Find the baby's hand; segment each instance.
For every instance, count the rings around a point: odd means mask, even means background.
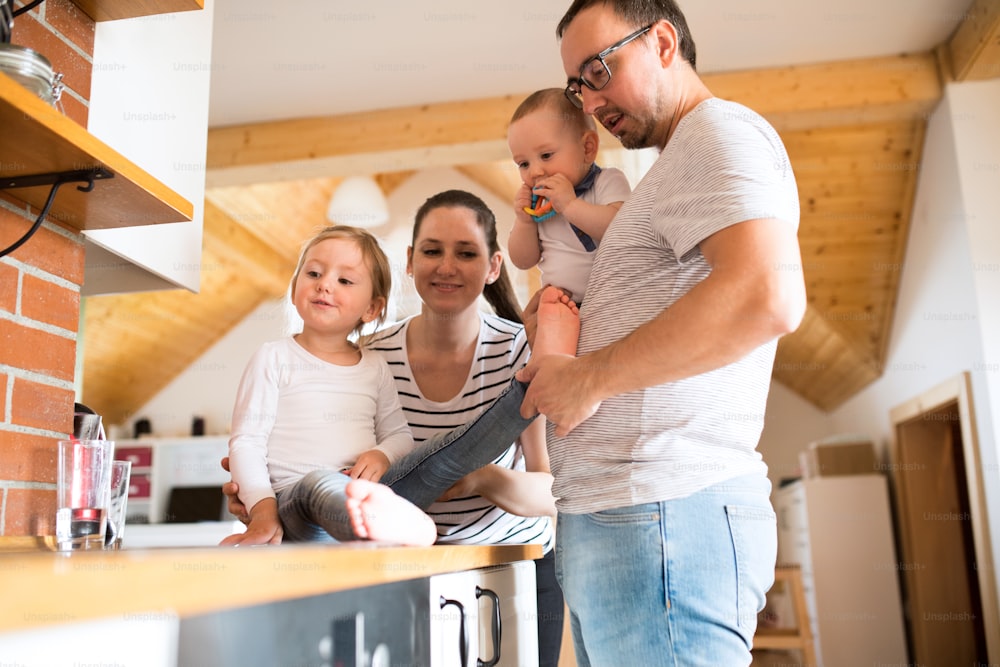
[[[567,177],[562,174],[553,174],[539,180],[534,186],[533,191],[536,194],[547,199],[553,206],[557,212],[562,213],[571,201],[576,200],[576,196],[573,184]]]
[[[355,464],[351,469],[350,476],[355,479],[362,479],[374,482],[379,480],[389,467],[389,461],[386,455],[378,449],[371,449],[361,454],[358,458]]]
[[[516,222],[534,224],[530,216],[524,209],[530,208],[532,204],[532,194],[531,190],[526,184],[522,184],[515,196],[514,207]]]

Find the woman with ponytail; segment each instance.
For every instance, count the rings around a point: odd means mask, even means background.
[[[481,199],[463,190],[449,190],[430,197],[416,212],[411,245],[407,253],[407,270],[422,301],[421,312],[372,336],[367,347],[382,353],[392,370],[403,411],[419,449],[422,442],[475,420],[510,386],[515,372],[528,361],[529,351],[518,304],[498,245],[495,215]],[[540,665],[557,665],[563,624],[563,597],[554,575],[552,517],[555,512],[545,441],[544,417],[534,421],[497,459],[462,478],[425,511],[438,525],[438,544],[542,544],[545,556],[536,562]],[[484,313],[480,307],[482,295],[495,314]]]

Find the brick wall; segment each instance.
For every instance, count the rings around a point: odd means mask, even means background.
[[[72,429],[77,338],[80,315],[80,288],[83,278],[84,253],[81,235],[47,221],[25,245],[0,260],[0,535],[34,535],[54,533],[55,495],[55,443]],[[67,116],[86,127],[91,78],[95,23],[68,0],[47,0],[38,7],[16,18],[11,42],[40,52],[52,63],[54,71],[64,73],[63,109]],[[0,249],[11,244],[30,228],[39,212],[0,194]],[[3,137],[0,133],[0,177],[3,173]],[[14,2],[15,9],[27,3]]]

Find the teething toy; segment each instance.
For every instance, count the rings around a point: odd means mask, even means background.
[[[532,206],[522,209],[530,215],[535,222],[541,222],[557,214],[548,200],[533,193],[532,196]]]

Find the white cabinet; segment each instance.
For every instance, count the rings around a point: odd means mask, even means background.
[[[480,593],[478,602],[479,628],[479,657],[483,664],[495,664],[490,661],[497,657],[496,667],[537,667],[538,655],[538,632],[537,591],[534,561],[522,561],[514,563],[476,570]],[[500,639],[500,649],[498,654],[493,652],[495,643],[492,631],[495,622]],[[490,593],[496,594],[499,603],[498,620],[494,603]]]
[[[886,478],[881,475],[856,475],[801,480],[774,491],[774,503],[778,518],[778,563],[800,565],[819,667],[851,667],[876,664],[906,664],[907,658],[898,575],[900,564],[896,557]]]
[[[430,664],[439,667],[538,667],[538,651],[535,565],[531,560],[481,569],[434,576],[429,578]]]
[[[471,571],[432,576],[429,580],[430,664],[442,667],[475,667],[479,649],[479,642],[476,588],[477,576]]]
[[[123,19],[98,23],[95,29],[88,132],[129,157],[193,204],[194,210],[189,222],[178,216],[164,224],[151,225],[143,218],[125,220],[124,225],[101,224],[85,231],[86,263],[82,291],[83,296],[183,288],[196,293],[200,285],[210,75],[214,2],[207,0],[204,10]],[[118,15],[115,3],[88,1],[81,3],[93,14]],[[158,9],[197,6],[196,2],[173,2]],[[110,211],[95,208],[93,215],[100,224]]]

